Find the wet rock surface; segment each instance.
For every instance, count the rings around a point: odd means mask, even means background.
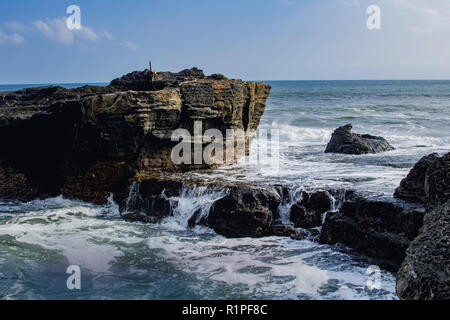
[[[429,192],[429,186],[428,182],[430,174],[430,167],[440,158],[437,153],[433,153],[420,159],[411,170],[405,179],[402,180],[400,185],[395,191],[394,196],[408,201],[424,203],[428,202]]]
[[[423,222],[424,209],[419,206],[411,206],[407,204],[387,201],[379,201],[360,198],[345,202],[339,212],[328,214],[322,229],[320,237],[320,242],[324,244],[335,244],[340,243],[351,248],[357,253],[365,256],[375,263],[390,270],[395,271],[399,268],[405,257],[406,250],[411,242],[418,234]]]
[[[331,194],[327,191],[317,191],[310,194],[303,192],[302,195],[302,200],[296,203],[291,207],[290,212],[290,219],[293,223],[295,227],[299,228],[303,228],[307,229],[321,226],[322,222],[323,214],[332,209],[331,203],[333,198]]]
[[[420,232],[419,236],[413,241],[408,249],[406,258],[397,274],[397,293],[401,299],[422,300],[450,300],[450,201],[449,201],[428,211],[424,220],[424,225]]]
[[[221,235],[234,238],[247,237],[260,237],[268,235],[275,216],[277,216],[280,202],[280,198],[275,189],[266,189],[254,187],[248,187],[232,187],[227,196],[215,202],[212,207],[207,220],[207,225]]]
[[[435,154],[423,158],[413,169],[406,179],[407,182],[412,181],[412,185],[419,185],[421,194],[426,196],[421,198],[426,204],[426,212],[422,229],[409,247],[404,261],[397,275],[397,292],[400,298],[405,299],[424,300],[450,300],[450,175],[450,153],[440,157]]]
[[[394,149],[384,138],[365,134],[364,135],[352,133],[352,125],[348,124],[335,130],[330,141],[327,146],[325,152],[328,153],[338,153],[358,155],[362,154],[379,153],[392,150]]]

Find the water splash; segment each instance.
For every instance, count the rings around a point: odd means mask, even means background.
[[[140,186],[139,182],[135,181],[133,181],[129,189],[129,194],[125,204],[125,207],[124,212],[127,213],[129,212],[132,206],[136,204],[138,200],[142,200],[140,193]]]
[[[165,224],[174,227],[180,227],[184,229],[188,228],[190,219],[191,219],[195,213],[195,223],[197,224],[207,217],[214,202],[222,198],[226,195],[226,191],[223,189],[213,187],[197,186],[190,186],[184,185],[180,191],[180,196],[169,197],[168,199],[172,204],[172,215],[165,219]]]
[[[279,207],[279,213],[282,224],[289,225],[294,225],[290,219],[290,215],[291,207],[296,203],[302,201],[304,191],[302,187],[295,187],[282,191],[282,198]]]

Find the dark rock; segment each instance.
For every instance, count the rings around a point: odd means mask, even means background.
[[[126,91],[130,90],[139,91],[152,91],[161,90],[168,87],[176,87],[182,82],[205,78],[203,71],[195,67],[191,69],[186,69],[178,73],[166,72],[159,72],[154,79],[151,70],[137,71],[130,73],[112,81],[110,86],[117,90]]]
[[[127,221],[134,222],[139,222],[153,224],[159,223],[162,221],[162,217],[153,216],[149,216],[146,214],[139,212],[134,212],[132,213],[127,213],[122,215],[123,219]]]
[[[202,209],[200,209],[195,212],[194,213],[188,221],[188,227],[192,228],[196,226],[197,225],[207,225],[207,218],[205,217],[201,217],[202,211]]]
[[[128,196],[121,198],[115,197],[121,211],[126,213],[131,212],[138,212],[149,217],[155,217],[160,219],[172,215],[172,204],[168,198],[172,196],[178,196],[182,186],[181,182],[174,180],[154,177],[149,179],[138,182],[136,181],[130,186]]]
[[[177,129],[185,129],[193,133],[193,122],[202,121],[204,131],[210,128],[217,128],[223,132],[227,129],[257,129],[271,87],[260,83],[221,79],[207,78],[200,69],[194,68],[176,73],[163,72],[158,74],[153,84],[151,71],[134,72],[112,82],[110,86],[104,87],[87,86],[70,90],[59,87],[30,88],[14,92],[0,93],[0,164],[5,179],[0,180],[0,197],[13,198],[47,197],[63,193],[66,197],[104,204],[112,192],[118,197],[124,199],[127,187],[137,176],[163,172],[177,172],[203,168],[214,168],[223,164],[223,155],[217,153],[210,163],[176,165],[171,159],[172,148],[179,143],[171,140],[171,133]],[[248,147],[251,136],[243,137]],[[239,153],[235,152],[235,158],[230,160],[237,161]]]
[[[340,243],[353,249],[355,252],[368,257],[377,264],[390,270],[396,271],[400,266],[404,259],[406,250],[412,240],[416,237],[423,222],[424,210],[423,208],[392,202],[375,201],[364,199],[357,199],[345,202],[339,212],[335,213],[329,213],[323,226],[320,238],[320,243],[327,244],[335,244]]]
[[[450,199],[450,153],[446,154],[432,163],[428,171],[428,175],[426,184],[428,187],[428,204],[431,205],[443,204]]]
[[[37,198],[42,195],[28,178],[23,173],[19,172],[13,168],[3,164],[0,168],[0,199],[16,199],[22,201],[30,201]]]
[[[291,208],[290,215],[290,219],[294,224],[295,227],[300,228],[312,228],[317,227],[322,225],[322,218],[323,214],[331,209],[332,195],[327,191],[317,191],[310,194],[303,192],[302,196],[302,200],[294,204]]]
[[[424,224],[419,235],[411,244],[407,251],[406,258],[397,274],[397,294],[401,299],[420,300],[450,300],[450,201],[428,211],[424,219]]]
[[[247,237],[261,237],[268,234],[274,218],[278,213],[278,207],[281,199],[275,189],[264,189],[256,187],[249,187],[243,186],[241,187],[232,187],[228,195],[214,203],[207,220],[207,225],[223,236],[234,238]]]
[[[351,132],[352,128],[351,123],[335,130],[329,143],[325,151],[327,153],[334,153],[353,154],[357,155],[361,154],[378,153],[393,150],[394,149],[384,138],[375,136],[355,134]]]
[[[433,153],[433,154],[426,156],[419,160],[409,173],[406,178],[402,180],[400,185],[395,191],[394,197],[399,198],[410,201],[422,203],[426,203],[428,200],[429,192],[428,187],[428,183],[430,167],[440,158],[437,153]]]
[[[401,299],[427,299],[446,300],[450,299],[450,208],[450,152],[442,157],[433,154],[420,160],[397,190],[396,195],[412,200],[426,202],[427,211],[424,220],[424,224],[418,236],[408,248],[406,257],[397,275],[397,293]]]
[[[294,240],[305,240],[308,234],[305,231],[297,229],[291,226],[281,225],[272,225],[269,229],[268,235],[278,236],[283,237],[289,237]]]
[[[209,78],[216,80],[225,80],[229,79],[222,74],[211,74],[213,75],[209,76]]]

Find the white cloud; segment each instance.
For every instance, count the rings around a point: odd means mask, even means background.
[[[446,0],[425,1],[415,0],[390,0],[386,3],[392,3],[400,10],[407,14],[409,18],[406,22],[408,25],[410,31],[417,34],[448,34],[450,29],[450,1]]]
[[[17,31],[21,32],[26,31],[30,29],[30,27],[20,22],[16,21],[8,21],[10,22],[6,22],[5,25],[8,29],[15,31]]]
[[[294,3],[290,0],[281,0],[281,3],[284,5],[291,5]]]
[[[121,42],[120,45],[121,46],[127,49],[128,50],[133,51],[137,49],[137,45],[136,45],[133,43],[129,41],[123,41],[125,42]]]
[[[71,30],[67,27],[66,22],[66,18],[57,18],[53,19],[48,19],[44,21],[40,20],[33,21],[34,28],[48,38],[63,44],[70,44],[74,43],[75,39],[94,42],[103,39],[110,40],[115,39],[113,35],[107,32],[103,32],[99,33],[95,32],[93,28],[86,26],[82,25],[80,29],[75,29]]]
[[[359,0],[347,0],[349,1],[344,1],[343,4],[347,6],[359,6],[360,4]]]
[[[9,34],[5,33],[0,27],[0,45],[19,45],[23,43],[25,39],[20,35],[16,33],[13,34]]]

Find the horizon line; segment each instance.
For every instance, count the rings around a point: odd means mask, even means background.
[[[240,79],[246,81],[262,82],[266,81],[269,82],[283,81],[298,82],[302,81],[307,82],[333,81],[450,81],[450,78],[435,78],[437,79],[429,78],[417,78],[413,79],[263,79],[265,80],[257,79],[248,80]],[[11,86],[32,85],[45,85],[54,86],[71,84],[74,85],[80,84],[84,85],[89,84],[93,85],[98,84],[108,84],[112,81],[107,81],[103,82],[99,81],[85,81],[83,82],[43,82],[21,83],[0,83],[1,86],[5,86],[7,85]],[[239,78],[227,78],[230,80],[239,80]]]

